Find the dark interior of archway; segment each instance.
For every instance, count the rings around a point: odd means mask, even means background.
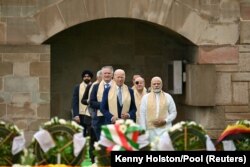
[[[51,45],[51,117],[56,116],[67,119],[71,119],[71,101],[73,89],[75,85],[81,82],[81,72],[85,69],[89,69],[95,74],[103,65],[112,65],[115,69],[120,68],[124,69],[126,73],[126,84],[130,86],[133,74],[141,74],[145,79],[147,88],[150,86],[150,81],[153,76],[158,76],[162,77],[164,86],[163,89],[167,91],[168,78],[167,65],[171,60],[180,60],[191,61],[193,55],[196,47],[189,40],[165,27],[160,26],[140,20],[111,18],[91,21],[76,25],[57,34],[56,34],[43,43]],[[176,102],[181,101],[182,96],[174,96]]]

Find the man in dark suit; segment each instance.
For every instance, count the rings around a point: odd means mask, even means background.
[[[101,106],[101,111],[104,115],[106,124],[115,123],[116,120],[121,119],[131,119],[136,122],[136,109],[133,90],[126,85],[124,84],[125,80],[125,71],[121,69],[117,69],[114,73],[114,80],[116,84],[104,90]]]
[[[86,118],[84,117],[88,117],[90,116],[87,105],[82,104],[81,102],[82,98],[87,86],[90,84],[91,84],[91,79],[93,78],[93,74],[92,72],[88,70],[84,70],[81,75],[82,79],[82,82],[79,84],[75,86],[73,93],[72,104],[72,108],[73,120],[75,121],[84,127],[84,136],[86,136],[88,135],[87,126],[89,126],[90,125],[86,122]]]
[[[93,108],[92,123],[93,128],[95,132],[97,140],[101,139],[100,138],[101,130],[101,126],[105,124],[105,119],[103,115],[100,110],[100,105],[101,103],[104,90],[111,86],[111,85],[115,84],[113,80],[112,82],[113,74],[113,67],[111,66],[103,66],[101,70],[102,76],[102,80],[101,82],[94,85],[93,86],[90,96],[90,101],[89,103],[91,108]]]

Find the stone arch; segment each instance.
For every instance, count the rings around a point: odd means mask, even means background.
[[[142,20],[154,23],[173,30],[196,44],[202,41],[202,34],[209,24],[209,20],[212,16],[207,13],[205,17],[203,12],[195,9],[201,5],[194,2],[182,2],[171,0],[159,0],[155,1],[145,0],[126,0],[128,1],[120,0],[78,0],[70,1],[62,0],[64,1],[59,1],[49,6],[35,14],[34,17],[39,28],[39,34],[29,34],[29,40],[33,43],[39,44],[51,37],[57,33],[78,24],[92,20],[108,18],[129,18]],[[231,42],[235,42],[234,38]]]

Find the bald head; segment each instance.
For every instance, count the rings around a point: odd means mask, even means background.
[[[157,76],[156,76],[152,78],[151,81],[151,87],[153,92],[158,93],[162,90],[162,86],[163,86],[161,78]]]
[[[124,84],[125,80],[125,71],[121,69],[117,69],[116,71],[115,69],[114,76],[114,80],[118,86],[122,86]]]
[[[143,78],[139,76],[139,78],[138,76],[135,80],[135,88],[138,89],[136,90],[140,92],[143,91],[143,90],[145,86],[145,82]]]

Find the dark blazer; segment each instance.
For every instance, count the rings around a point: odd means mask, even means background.
[[[89,104],[90,102],[90,107],[94,109],[100,109],[100,102],[98,102],[97,95],[98,90],[99,86],[99,83],[98,83],[94,85],[91,92],[90,96],[90,100]]]
[[[109,124],[111,123],[111,118],[114,116],[110,113],[108,103],[108,93],[110,89],[110,87],[106,89],[105,88],[104,92],[101,105],[101,111],[105,117],[106,123]],[[130,115],[130,119],[133,119],[131,120],[136,121],[136,110],[137,110],[136,108],[134,96],[133,90],[130,88],[128,88],[130,93],[131,98],[131,102],[128,114]],[[118,116],[118,118],[121,118],[122,105],[121,107],[118,101],[118,98],[117,100]]]
[[[75,86],[73,91],[72,104],[72,115],[73,117],[78,116],[79,116],[79,92],[80,84],[79,84]]]
[[[87,86],[83,95],[82,100],[81,98],[81,103],[85,105],[88,105],[89,92],[92,85],[92,83],[88,85]]]

